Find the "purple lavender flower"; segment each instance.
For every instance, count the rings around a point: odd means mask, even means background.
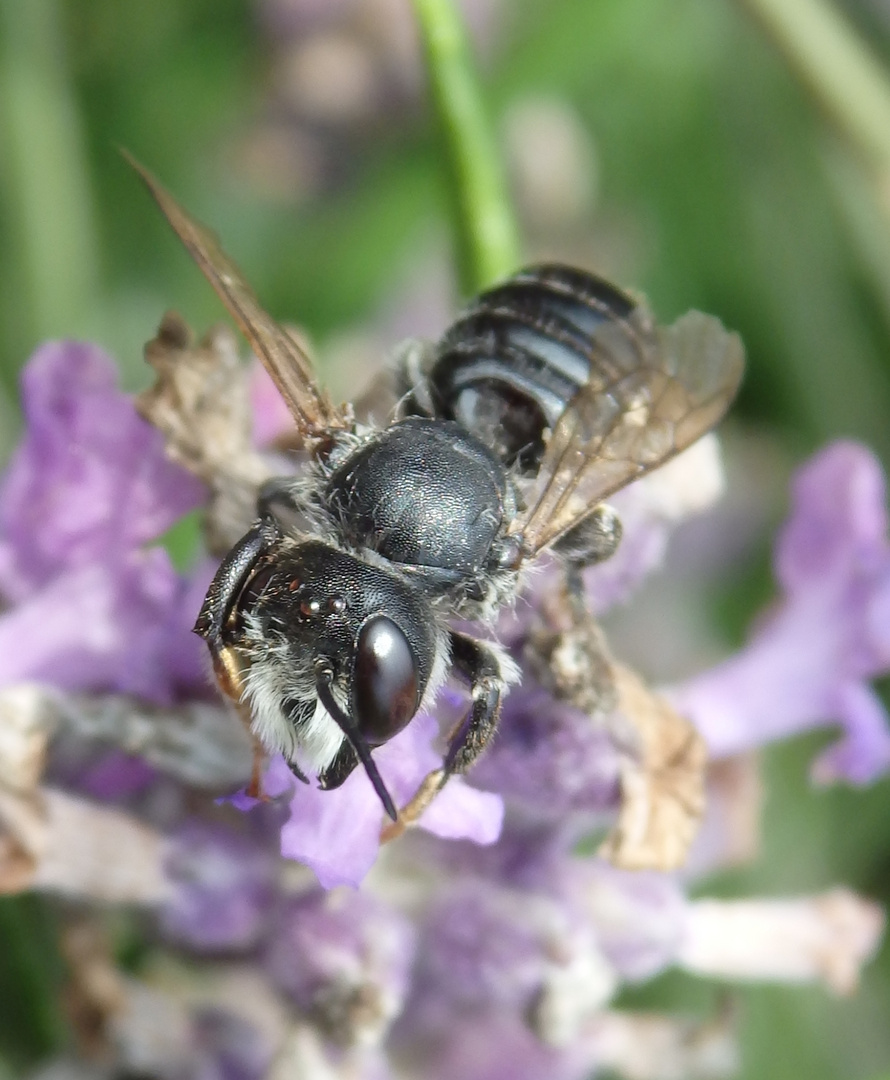
[[[116,689],[163,703],[197,690],[205,683],[203,657],[186,629],[195,595],[187,582],[176,573],[162,548],[143,548],[204,498],[200,483],[165,458],[162,437],[136,414],[131,400],[117,389],[113,362],[95,346],[69,342],[44,345],[29,361],[21,381],[26,431],[4,477],[0,491],[0,593],[11,606],[0,618],[0,686],[26,680],[44,681],[69,689]]]
[[[626,871],[611,866],[602,859],[574,859],[566,862],[561,883],[566,902],[582,912],[595,932],[602,952],[622,982],[636,983],[647,979],[662,971],[674,961],[683,940],[687,901],[679,883],[673,875],[650,871]]]
[[[204,657],[181,626],[181,615],[191,599],[187,583],[175,572],[166,553],[160,547],[101,559],[101,547],[96,548],[97,561],[68,571],[61,567],[60,573],[0,617],[0,685],[32,680],[49,683],[66,689],[117,690],[161,703],[201,691],[206,684]],[[178,657],[175,667],[169,663],[174,654]],[[178,642],[170,640],[179,628]]]
[[[125,754],[115,748],[96,757],[92,753],[87,761],[79,762],[78,788],[85,794],[106,802],[123,801],[142,792],[155,783],[158,777],[157,771],[139,756]]]
[[[204,953],[244,951],[256,945],[265,930],[275,892],[277,865],[275,847],[225,826],[191,819],[171,839],[166,867],[171,896],[159,914],[161,931],[170,941]]]
[[[678,882],[664,873],[619,871],[598,860],[551,849],[537,864],[534,855],[551,846],[545,833],[526,832],[521,874],[515,874],[516,836],[506,835],[513,858],[473,857],[462,875],[450,860],[451,886],[438,888],[425,908],[418,951],[419,962],[410,1003],[395,1032],[396,1047],[422,1045],[425,1060],[449,1063],[434,1075],[480,1078],[534,1075],[521,1064],[525,1060],[556,1075],[586,1076],[616,1052],[605,1008],[619,985],[649,978],[671,966],[723,979],[821,980],[842,993],[851,990],[863,961],[872,955],[884,924],[880,909],[842,889],[806,899],[745,901],[687,900]],[[475,1025],[502,1032],[506,1041],[493,1056],[481,1030],[475,1042]],[[635,1057],[626,1050],[617,1056],[625,1062]]]
[[[381,803],[363,770],[356,770],[340,788],[331,793],[295,781],[283,759],[279,755],[271,760],[263,781],[266,796],[285,796],[288,801],[288,818],[281,830],[281,854],[311,867],[322,886],[359,885],[376,861],[384,819]],[[456,777],[421,817],[419,827],[433,834],[446,839],[470,839],[479,844],[493,844],[499,836],[503,815],[503,804],[497,795],[475,789]],[[431,744],[439,729],[430,716],[418,716],[404,731],[376,752],[376,759],[385,782],[397,802],[404,803],[414,794],[423,778],[441,763]],[[242,794],[231,800],[241,809],[251,809],[257,802]]]
[[[540,816],[558,821],[573,812],[604,813],[615,811],[619,797],[619,762],[618,753],[608,733],[575,708],[557,701],[527,676],[522,686],[512,692],[505,703],[501,730],[495,744],[473,772],[473,780],[505,797],[511,804],[520,805]]]
[[[415,952],[416,933],[410,920],[395,908],[362,891],[314,889],[285,902],[277,914],[267,946],[263,963],[272,981],[304,1015],[315,1020],[335,1044],[343,1046],[378,1043],[405,1004]]]
[[[26,430],[9,466],[0,489],[0,585],[9,600],[20,600],[56,577],[60,570],[88,565],[117,552],[126,554],[155,538],[203,500],[202,487],[192,476],[166,459],[161,435],[135,413],[131,399],[118,389],[115,363],[94,345],[59,341],[42,346],[28,362],[22,376],[22,401]]]
[[[253,440],[255,445],[259,447],[269,446],[280,436],[287,434],[293,430],[293,418],[283,398],[265,368],[256,359],[250,367],[249,386],[250,403],[253,420]]]
[[[266,1080],[272,1056],[268,1042],[254,1025],[239,1017],[213,1007],[207,1007],[198,1011],[193,1018],[195,1053],[194,1080]]]
[[[443,1026],[427,1031],[415,1032],[411,1041],[417,1048],[414,1053],[424,1061],[424,1076],[430,1080],[538,1080],[545,1077],[549,1080],[585,1080],[592,1075],[596,1062],[592,1049],[584,1043],[567,1048],[559,1048],[548,1045],[538,1038],[521,1019],[514,1015],[485,1010],[463,1014],[452,1029]]]
[[[447,1010],[457,1014],[472,1010],[496,1009],[520,1016],[538,1013],[537,1025],[552,1034],[553,1024],[541,1019],[546,1010],[553,1012],[553,1000],[569,984],[574,1009],[593,1012],[608,1002],[616,987],[615,972],[604,955],[590,921],[552,889],[526,890],[494,880],[466,877],[450,887],[443,888],[430,903],[424,915],[414,1005],[426,1024]]]
[[[677,708],[694,720],[715,757],[723,757],[818,726],[841,725],[843,737],[819,756],[813,767],[814,778],[822,783],[840,779],[867,784],[890,767],[890,728],[884,708],[867,681],[890,668],[890,547],[888,543],[885,483],[879,464],[870,452],[855,443],[839,442],[823,450],[799,471],[793,483],[791,515],[780,535],[775,554],[775,573],[784,596],[759,624],[745,648],[719,666],[671,689],[670,696]]]
[[[446,1028],[468,1012],[485,1011],[528,1018],[541,1040],[564,1047],[575,1041],[587,1021],[608,1003],[620,982],[636,982],[653,976],[675,962],[685,941],[688,903],[677,880],[665,873],[620,871],[599,859],[574,855],[575,836],[571,828],[531,824],[526,810],[522,824],[509,817],[501,843],[490,849],[461,848],[444,855],[424,846],[414,857],[438,862],[447,875],[428,902],[422,921],[415,988],[405,1026]]]

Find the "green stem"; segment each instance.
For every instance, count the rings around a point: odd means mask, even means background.
[[[493,141],[469,54],[463,26],[451,0],[413,0],[425,52],[432,102],[438,121],[443,152],[447,167],[462,290],[467,294],[475,293],[515,270],[519,262],[517,233],[498,153]]]
[[[792,68],[833,122],[874,168],[890,175],[890,81],[879,60],[871,53],[846,20],[828,0],[740,0],[760,22],[785,55]]]

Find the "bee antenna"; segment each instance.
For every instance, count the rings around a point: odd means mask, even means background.
[[[387,814],[394,822],[398,820],[398,812],[373,759],[368,746],[355,721],[339,707],[331,692],[332,674],[328,668],[321,668],[317,671],[316,684],[318,696],[325,708],[344,733],[358,756]]]

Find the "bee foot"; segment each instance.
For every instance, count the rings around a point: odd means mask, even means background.
[[[432,803],[447,781],[449,775],[445,769],[440,768],[429,773],[421,783],[415,794],[404,807],[400,809],[397,821],[386,824],[381,831],[380,838],[381,844],[390,842],[403,834],[406,830],[417,822],[425,811]]]

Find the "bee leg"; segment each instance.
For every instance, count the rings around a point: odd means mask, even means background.
[[[381,835],[381,842],[389,841],[404,832],[405,828],[417,821],[452,775],[465,773],[488,746],[497,728],[504,692],[514,679],[514,672],[509,670],[501,654],[487,643],[454,631],[450,634],[453,666],[470,682],[472,701],[470,710],[452,734],[442,766],[427,775],[413,797],[399,812],[398,821],[385,827]]]
[[[561,589],[543,598],[541,609],[544,621],[530,635],[525,648],[525,661],[540,683],[558,699],[568,703],[591,716],[606,714],[617,702],[612,671],[612,659],[603,633],[587,601],[582,570],[611,557],[621,539],[621,522],[614,510],[606,504],[599,504],[592,512],[565,535],[554,547],[564,560],[564,576]]]
[[[559,700],[567,702],[590,716],[605,716],[618,705],[613,674],[613,660],[604,634],[587,601],[582,574],[584,564],[570,561],[565,564],[562,586],[544,597],[541,606],[541,620],[529,635],[524,647],[524,663],[541,685],[547,689]]]
[[[426,776],[409,802],[400,809],[397,820],[393,822],[387,822],[382,829],[380,835],[380,843],[386,843],[402,835],[409,826],[417,822],[442,789],[449,775],[441,768],[431,772]]]
[[[500,714],[502,698],[507,687],[512,680],[505,669],[503,660],[498,651],[486,643],[457,632],[451,632],[451,652],[453,665],[470,683],[472,702],[469,712],[452,735],[443,765],[446,780],[449,775],[465,773],[487,747],[495,732]]]
[[[251,731],[253,757],[250,782],[245,790],[246,795],[264,802],[268,800],[264,792],[262,783],[263,770],[266,760],[265,748]]]
[[[301,508],[296,495],[293,477],[273,477],[261,485],[257,497],[257,512],[260,518],[274,518],[274,511],[276,507],[283,508],[293,511]]]
[[[552,630],[576,632],[579,628],[602,643],[602,636],[587,600],[582,572],[588,567],[609,559],[616,551],[622,536],[622,523],[616,512],[607,504],[603,503],[596,506],[591,513],[561,538],[554,546],[554,551],[562,557],[564,569],[564,580],[561,595],[544,599],[544,614]]]
[[[568,563],[582,567],[605,561],[615,553],[620,542],[622,534],[621,521],[614,509],[607,504],[601,503],[595,507],[591,513],[577,524],[554,545],[554,551],[561,555]]]

